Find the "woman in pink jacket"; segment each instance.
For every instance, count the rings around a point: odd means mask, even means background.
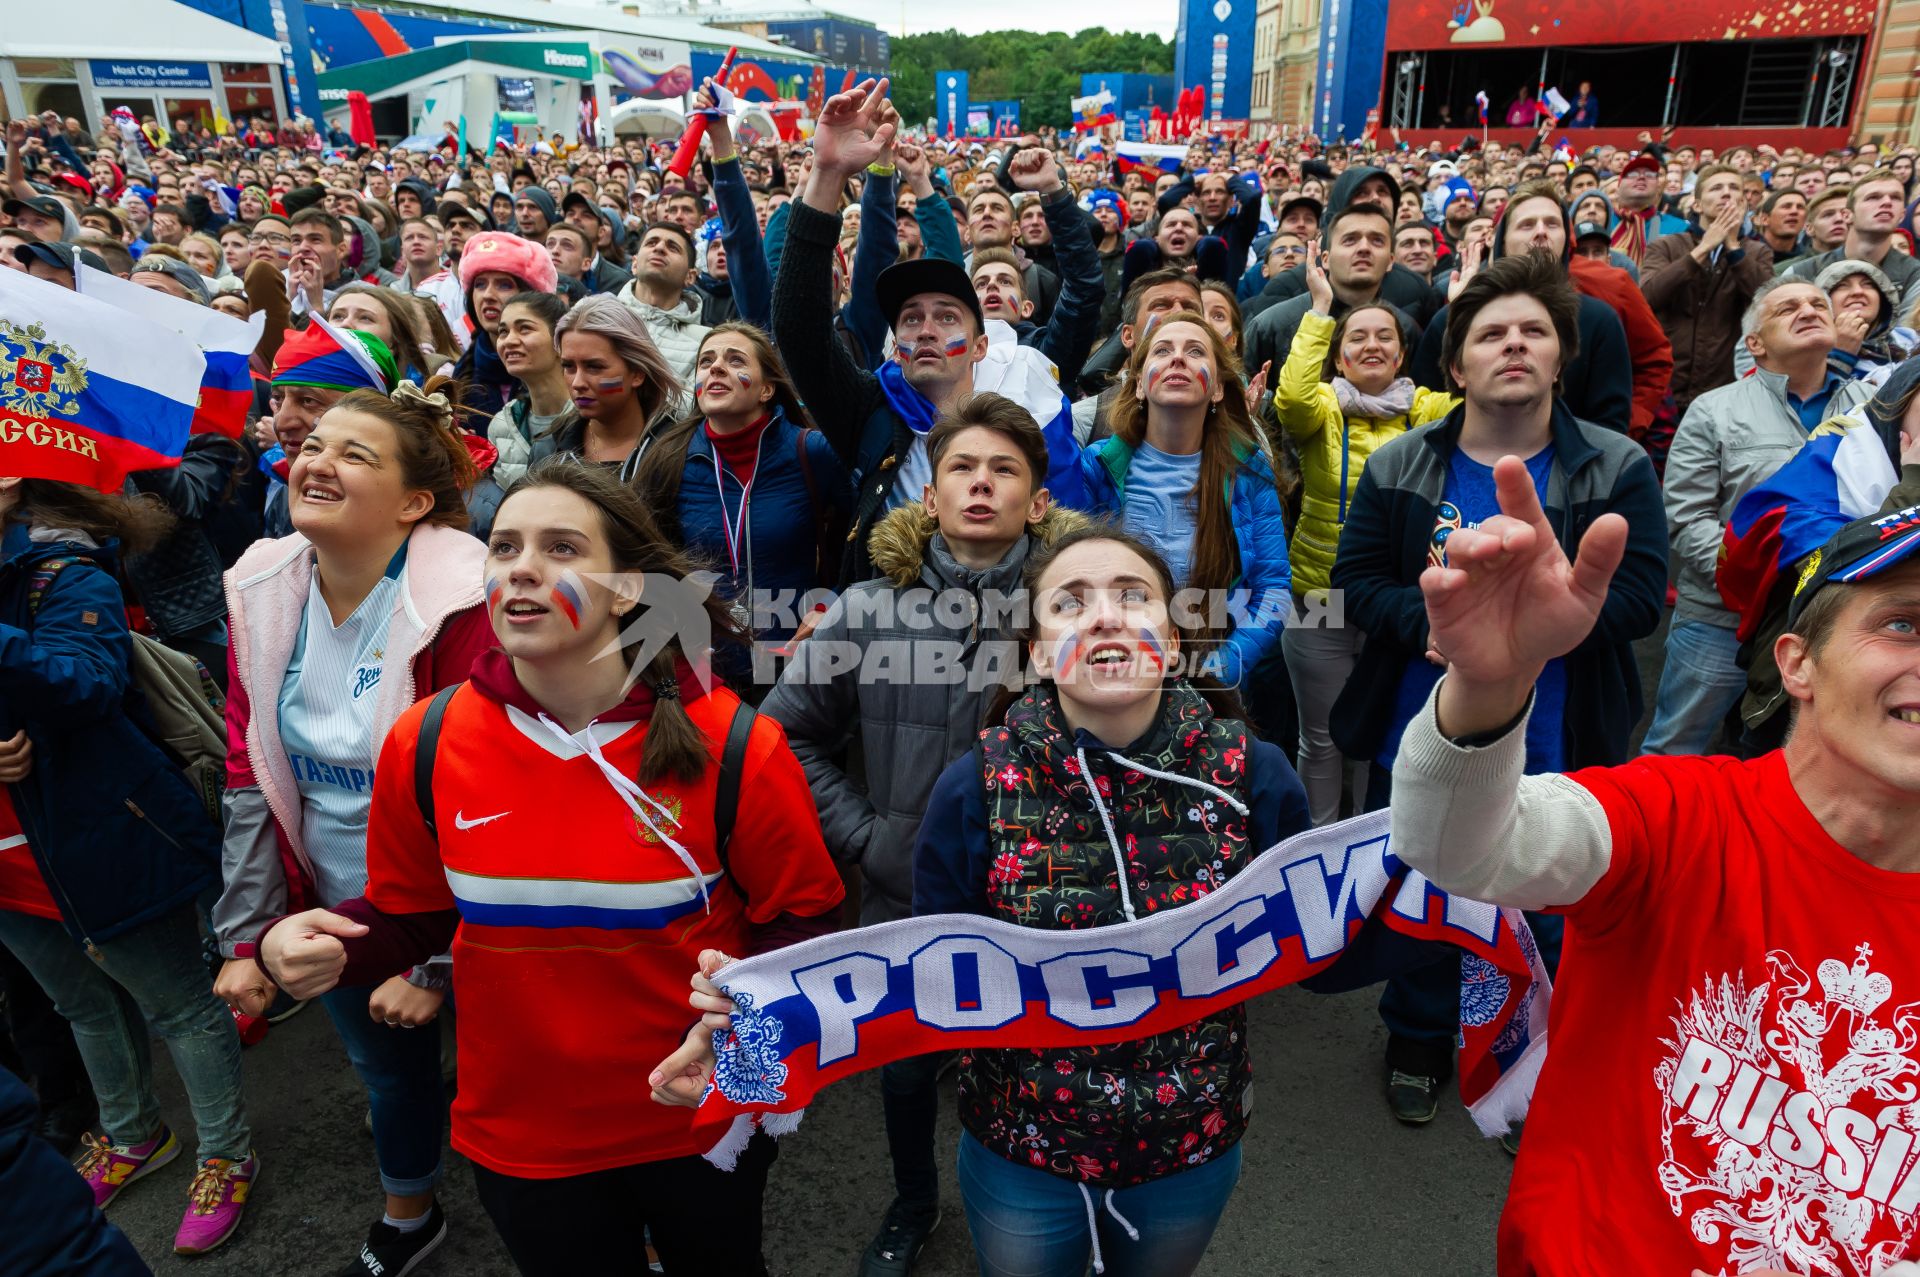
[[[214,991],[240,1014],[262,1015],[274,996],[250,943],[270,920],[290,910],[358,897],[366,885],[366,825],[376,757],[390,727],[412,703],[467,678],[475,658],[495,643],[483,605],[484,546],[468,533],[464,491],[474,479],[472,463],[454,428],[453,407],[434,378],[424,390],[403,382],[390,397],[372,389],[352,392],[327,411],[292,459],[288,482],[293,536],[255,543],[225,577],[231,628],[227,818],[221,898],[213,916],[225,963]],[[411,1032],[434,1019],[447,992],[444,957],[372,989],[336,990],[322,999],[369,1094],[385,1211],[346,1272],[404,1271],[444,1238],[447,1224],[433,1194],[440,1176],[444,1103],[437,1032]]]

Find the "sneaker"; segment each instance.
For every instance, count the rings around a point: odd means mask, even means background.
[[[338,1277],[402,1277],[411,1272],[446,1239],[448,1231],[446,1216],[440,1204],[435,1202],[424,1225],[406,1233],[382,1220],[374,1222],[356,1257],[339,1270]]]
[[[863,1256],[858,1277],[906,1277],[942,1219],[939,1203],[911,1203],[895,1199],[876,1235]]]
[[[159,1134],[147,1141],[133,1146],[113,1145],[103,1138],[90,1135],[84,1137],[85,1151],[76,1167],[92,1189],[96,1206],[102,1210],[129,1185],[168,1164],[180,1154],[181,1146],[171,1130],[163,1126]]]
[[[1430,1122],[1437,1114],[1440,1080],[1436,1077],[1393,1070],[1390,1074],[1387,1086],[1387,1099],[1394,1117],[1403,1124],[1420,1125]]]
[[[1502,1148],[1511,1156],[1517,1156],[1522,1141],[1523,1127],[1522,1123],[1514,1123],[1505,1134],[1499,1137],[1499,1142]]]
[[[175,1239],[174,1252],[181,1255],[198,1255],[214,1249],[230,1237],[240,1223],[253,1184],[260,1170],[260,1160],[256,1152],[243,1159],[210,1158],[203,1161],[196,1173],[190,1192],[190,1200]]]

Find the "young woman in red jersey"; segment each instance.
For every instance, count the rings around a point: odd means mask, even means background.
[[[461,1088],[453,1110],[453,1146],[473,1161],[480,1199],[526,1275],[630,1268],[647,1228],[668,1273],[761,1274],[761,1200],[774,1142],[757,1134],[730,1175],[704,1161],[690,1134],[691,1113],[654,1104],[640,1078],[683,1040],[695,1018],[677,990],[704,948],[752,953],[831,929],[843,890],[823,843],[805,775],[772,719],[750,719],[732,835],[723,848],[716,835],[720,764],[741,701],[702,671],[712,641],[741,638],[723,603],[684,583],[690,566],[659,532],[639,496],[597,465],[556,457],[540,463],[503,500],[488,545],[486,597],[499,645],[440,706],[418,705],[397,722],[379,759],[369,826],[366,897],[281,920],[261,938],[265,969],[295,997],[380,980],[450,946],[460,999]],[[717,1208],[728,1228],[707,1227]]]

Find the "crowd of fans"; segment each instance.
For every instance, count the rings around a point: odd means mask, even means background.
[[[775,1143],[759,1133],[732,1173],[701,1161],[685,1116],[712,1065],[684,999],[725,1024],[713,959],[918,913],[976,912],[1043,929],[1107,925],[1202,895],[1287,834],[1393,804],[1402,751],[1440,749],[1427,724],[1466,649],[1428,605],[1450,548],[1531,500],[1542,547],[1571,561],[1590,531],[1618,558],[1588,625],[1537,663],[1516,775],[1778,746],[1804,673],[1773,655],[1799,564],[1762,600],[1764,643],[1715,577],[1735,505],[1836,421],[1873,423],[1893,474],[1920,460],[1915,148],[1580,146],[1543,123],[1530,146],[1460,140],[1354,146],[1196,131],[1171,172],[1094,133],[960,141],[917,135],[871,83],[830,99],[807,142],[743,139],[710,111],[703,157],[683,178],[666,169],[674,139],[500,141],[488,152],[353,145],[308,125],[166,132],[123,116],[98,137],[52,115],[8,124],[0,264],[71,289],[84,265],[241,318],[266,314],[245,435],[194,434],[178,467],[134,474],[124,493],[0,477],[0,782],[0,960],[16,1070],[36,1081],[39,1126],[101,1208],[182,1152],[156,1098],[148,1034],[168,1048],[193,1107],[196,1170],[175,1248],[200,1254],[234,1233],[261,1165],[243,1100],[241,1043],[317,997],[366,1087],[383,1204],[347,1274],[405,1273],[443,1239],[443,1056],[433,1024],[457,992],[459,1085],[450,1134],[523,1273],[569,1272],[651,1251],[668,1272],[763,1272],[760,1202]],[[1234,1187],[1251,1073],[1243,1009],[1140,1042],[961,1055],[959,1179],[982,1273],[1193,1272]],[[1460,958],[1448,950],[1383,969],[1384,1099],[1409,1126],[1434,1117],[1460,1030]],[[938,1224],[937,1056],[885,1066],[883,1127],[897,1183],[861,1272],[906,1274]],[[141,725],[133,634],[196,658],[222,690],[228,737],[223,800],[211,814]],[[1552,969],[1570,896],[1511,891]],[[1671,617],[1649,726],[1635,648]],[[102,818],[75,773],[106,767],[136,786]],[[123,1241],[93,1225],[85,1245],[106,1273]],[[676,606],[665,595],[704,569],[712,589]],[[632,621],[672,612],[660,643]],[[995,780],[1045,776],[1017,800]],[[45,1182],[46,1220],[73,1206]],[[514,828],[516,801],[549,813]]]

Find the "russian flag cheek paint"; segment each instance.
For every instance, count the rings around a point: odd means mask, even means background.
[[[947,357],[951,358],[965,353],[970,345],[970,339],[964,336],[959,336],[949,340],[946,344],[944,353]]]
[[[615,392],[625,389],[626,384],[624,379],[615,378],[613,379],[598,379],[595,384],[602,393]]]
[[[581,626],[580,616],[585,609],[585,584],[572,569],[563,569],[556,584],[551,591],[551,599],[577,631]]]
[[[488,576],[485,581],[485,592],[489,613],[498,610],[501,598],[504,592],[503,584],[498,577]]]
[[[1056,680],[1063,679],[1077,658],[1080,650],[1080,640],[1078,634],[1069,634],[1062,637],[1057,643],[1054,662]]]
[[[1164,648],[1150,629],[1142,628],[1140,632],[1139,649],[1155,673],[1164,671],[1166,662]]]

